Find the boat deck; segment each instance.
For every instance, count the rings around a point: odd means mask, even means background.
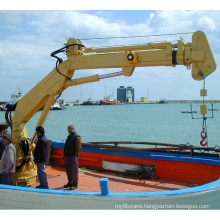
[[[112,172],[102,171],[80,168],[79,177],[79,181],[77,191],[89,191],[100,192],[100,178],[105,177],[109,179],[109,188],[110,192],[135,192],[158,191],[178,189],[194,186],[188,183],[183,183],[165,180],[161,179],[153,180],[154,179],[141,180],[141,181],[137,178],[120,175]],[[66,172],[64,167],[54,167],[48,166],[46,169],[49,187],[51,189],[64,189],[63,187],[67,182]],[[35,183],[30,187],[36,187],[40,183]]]

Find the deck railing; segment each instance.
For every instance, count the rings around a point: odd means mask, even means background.
[[[113,149],[114,150],[116,149],[125,150],[129,149],[147,151],[153,151],[151,150],[158,151],[172,151],[185,152],[189,152],[192,157],[194,153],[206,153],[204,152],[213,153],[217,153],[220,157],[220,148],[219,146],[211,147],[207,147],[195,146],[188,143],[186,144],[173,144],[169,143],[151,142],[145,142],[127,141],[108,141],[104,142],[90,142],[87,144],[97,145],[103,148]],[[126,144],[127,145],[135,145],[135,147],[121,146]],[[136,147],[136,145],[145,145],[142,147]]]

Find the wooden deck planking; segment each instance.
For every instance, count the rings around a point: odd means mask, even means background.
[[[181,183],[160,179],[156,180],[150,179],[140,181],[139,179],[135,178],[127,177],[110,172],[105,172],[80,168],[78,188],[75,190],[80,191],[91,191],[100,192],[100,178],[104,177],[109,178],[109,186],[110,192],[138,192],[157,191],[168,190],[179,189],[189,187],[193,184]],[[46,169],[49,187],[51,189],[64,189],[63,187],[67,182],[67,178],[66,173],[64,167],[52,167],[48,166]],[[35,183],[30,187],[36,187],[40,183]],[[64,188],[68,190],[70,188]]]

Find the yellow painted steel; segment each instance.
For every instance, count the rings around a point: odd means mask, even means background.
[[[199,30],[192,35],[192,42],[185,43],[180,39],[176,45],[169,42],[159,43],[152,43],[141,45],[117,47],[99,48],[87,48],[82,45],[81,41],[70,37],[65,45],[69,48],[66,52],[67,60],[61,63],[55,68],[20,100],[17,105],[12,121],[12,136],[17,152],[17,165],[21,165],[25,161],[26,161],[21,170],[16,173],[15,178],[17,182],[26,182],[27,185],[37,180],[36,173],[36,167],[33,162],[32,150],[35,148],[30,142],[28,160],[23,156],[20,144],[22,140],[27,140],[29,136],[26,128],[26,124],[33,116],[37,112],[44,107],[44,109],[37,125],[43,125],[51,105],[53,104],[54,98],[67,88],[71,86],[98,81],[103,78],[109,78],[97,75],[75,79],[72,79],[76,70],[89,69],[114,68],[121,68],[123,76],[131,76],[137,67],[158,66],[170,66],[181,65],[186,66],[189,70],[192,66],[192,77],[196,80],[201,80],[213,72],[216,68],[215,61],[204,33]],[[128,59],[130,54],[135,57],[132,59]],[[120,75],[119,73],[112,76]],[[202,112],[205,112],[202,107]]]
[[[198,31],[194,33],[192,37],[192,45],[191,60],[194,60],[194,62],[192,62],[192,75],[193,79],[197,80],[201,80],[208,76],[210,74],[215,71],[216,67],[216,64],[211,50],[205,34],[201,31]]]
[[[200,92],[200,96],[204,96],[202,97],[207,96],[207,89],[201,89]]]
[[[203,115],[207,114],[207,105],[200,105],[200,113]]]

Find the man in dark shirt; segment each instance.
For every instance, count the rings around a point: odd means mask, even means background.
[[[77,188],[78,184],[78,162],[78,158],[80,151],[82,147],[81,141],[81,137],[77,134],[73,125],[69,125],[68,128],[69,135],[68,136],[65,143],[64,150],[64,156],[66,168],[66,172],[68,180],[68,182],[65,186],[64,184],[64,188],[69,187],[70,187],[70,190]]]
[[[37,165],[38,178],[39,178],[40,185],[35,188],[40,188],[47,189],[49,188],[48,185],[46,172],[45,168],[45,164],[47,159],[48,153],[47,143],[47,139],[45,135],[45,131],[43,127],[42,126],[38,126],[36,129],[36,133],[38,138],[35,149],[34,150],[34,161]]]
[[[6,134],[7,134],[7,128],[8,126],[4,124],[1,124],[0,127],[0,160],[1,160],[3,153],[5,149],[5,147],[2,140],[2,136]],[[0,185],[2,182],[2,174],[0,174]]]

